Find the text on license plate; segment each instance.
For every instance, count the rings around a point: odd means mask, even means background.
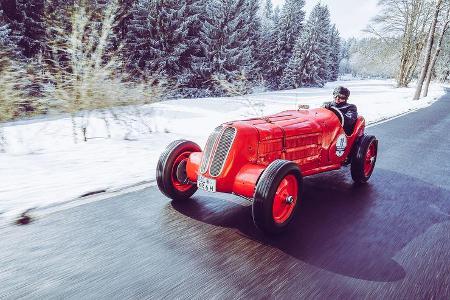
[[[206,178],[200,175],[199,175],[197,179],[197,184],[198,188],[202,189],[209,192],[216,192],[216,180],[214,179]]]

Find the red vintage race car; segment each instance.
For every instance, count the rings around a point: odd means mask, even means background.
[[[190,198],[199,188],[211,192],[233,193],[252,201],[252,214],[255,225],[266,233],[279,233],[291,223],[301,200],[302,190],[302,177],[338,169],[347,164],[351,164],[351,176],[356,183],[364,183],[370,178],[376,162],[378,143],[376,137],[364,134],[365,122],[363,117],[359,116],[351,134],[347,135],[343,129],[344,118],[338,109],[332,109],[321,108],[286,111],[265,117],[231,122],[223,124],[216,128],[208,138],[204,151],[194,142],[183,140],[173,141],[161,155],[157,167],[156,176],[158,186],[162,193],[173,200],[180,201]]]

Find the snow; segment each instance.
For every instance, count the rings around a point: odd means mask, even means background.
[[[395,88],[393,80],[347,80],[328,84],[323,88],[304,88],[274,92],[268,92],[229,98],[181,99],[161,102],[140,107],[121,109],[116,119],[109,118],[109,131],[101,113],[91,113],[89,119],[77,118],[77,124],[85,122],[87,126],[87,142],[82,141],[74,142],[71,117],[47,118],[2,124],[6,144],[0,156],[0,220],[8,220],[31,208],[43,208],[70,201],[86,193],[99,190],[112,190],[142,182],[154,181],[157,161],[165,146],[175,139],[191,139],[203,147],[210,132],[219,124],[228,121],[270,114],[289,109],[296,109],[299,104],[308,104],[312,108],[320,106],[324,101],[331,101],[332,90],[338,85],[344,85],[351,90],[350,102],[357,105],[359,113],[371,123],[427,106],[445,93],[442,86],[435,84],[430,87],[429,96],[418,101],[411,101],[415,88]]]

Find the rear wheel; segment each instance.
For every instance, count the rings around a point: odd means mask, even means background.
[[[363,183],[367,182],[371,175],[374,169],[376,161],[378,148],[378,141],[375,136],[369,135],[363,135],[355,146],[356,146],[355,150],[353,154],[351,165],[351,175],[353,179],[356,183]]]
[[[294,217],[301,198],[302,186],[302,177],[298,165],[293,162],[284,160],[274,160],[266,169],[262,174],[255,189],[254,199],[252,207],[252,212],[254,223],[258,228],[267,233],[278,233],[286,229],[292,221]]]
[[[188,181],[186,170],[186,165],[190,154],[194,152],[200,152],[201,148],[194,142],[183,140],[177,140],[168,145],[164,152],[160,156],[157,166],[156,175],[157,183],[160,191],[168,197],[174,200],[182,200],[190,198],[197,190],[197,186]]]

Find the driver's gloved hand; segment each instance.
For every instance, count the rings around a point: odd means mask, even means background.
[[[322,107],[328,109],[330,109],[331,105],[331,102],[326,102],[324,103],[323,103]]]

